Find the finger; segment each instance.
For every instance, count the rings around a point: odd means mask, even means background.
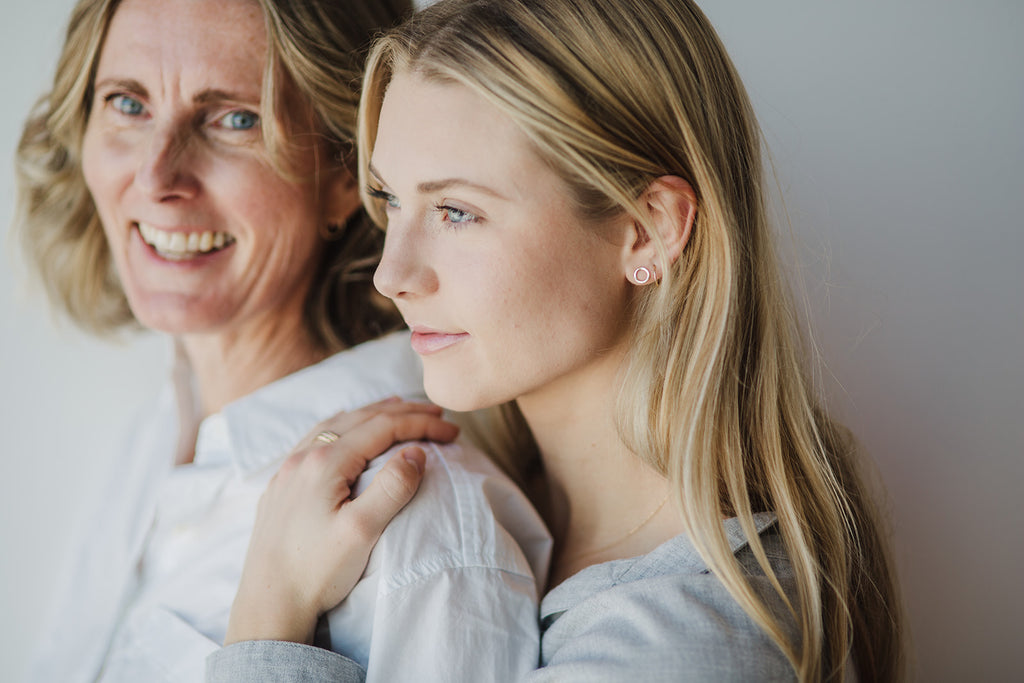
[[[376,475],[367,489],[344,508],[344,514],[339,516],[339,523],[365,542],[374,542],[388,524],[414,496],[422,480],[426,456],[422,449],[416,446],[410,446],[391,457],[387,463]]]
[[[379,414],[350,430],[339,440],[313,450],[310,455],[320,451],[331,452],[334,470],[350,484],[360,475],[369,461],[383,453],[394,444],[402,441],[425,440],[444,443],[454,440],[459,432],[459,427],[435,415],[420,413],[395,415]]]
[[[429,401],[404,399],[396,396],[393,396],[358,410],[370,410],[380,412],[403,412],[407,411],[428,412],[435,414],[442,414],[443,408]]]
[[[441,416],[443,408],[428,402],[403,400],[397,397],[392,397],[366,406],[355,411],[341,412],[323,421],[313,428],[303,441],[301,447],[306,448],[316,444],[316,437],[324,432],[331,432],[339,436],[343,435],[348,431],[364,423],[378,414],[403,414],[420,413]]]
[[[426,414],[439,416],[444,412],[441,407],[428,402],[418,401],[407,401],[396,398],[369,405],[354,411],[339,414],[322,422],[321,426],[325,428],[345,430],[363,423],[378,414],[390,414],[394,415],[409,414]]]

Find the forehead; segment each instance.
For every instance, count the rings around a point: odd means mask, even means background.
[[[255,0],[123,0],[114,12],[100,55],[98,77],[109,75],[131,77],[146,77],[153,70],[157,70],[161,79],[167,81],[181,75],[201,81],[223,79],[234,81],[236,86],[245,82],[258,90],[261,83],[267,44],[265,24],[261,9]]]
[[[390,82],[381,107],[376,141],[372,155],[374,166],[384,174],[388,183],[397,181],[399,175],[416,181],[470,177],[476,182],[526,192],[521,180],[539,172],[552,173],[543,163],[526,136],[510,116],[469,88],[458,83],[429,80],[415,73],[399,71]]]

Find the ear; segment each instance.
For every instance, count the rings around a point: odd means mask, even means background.
[[[345,225],[352,216],[361,206],[361,201],[358,189],[358,184],[352,173],[344,166],[332,171],[329,178],[325,179],[320,190],[324,193],[324,218],[329,234],[332,226],[339,228]]]
[[[642,195],[650,229],[655,230],[665,250],[664,257],[658,253],[653,240],[644,226],[633,223],[634,239],[626,246],[623,263],[627,277],[635,284],[644,284],[652,279],[659,279],[680,256],[690,237],[697,210],[697,198],[692,186],[685,180],[677,176],[661,176],[652,182]],[[649,274],[638,279],[633,276],[640,269],[647,269]],[[668,258],[668,263],[663,262],[663,258]]]

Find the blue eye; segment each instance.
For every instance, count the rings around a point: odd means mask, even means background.
[[[107,98],[116,111],[128,116],[139,116],[144,112],[144,108],[141,102],[137,98],[122,94],[117,94]]]
[[[386,202],[388,207],[397,209],[401,206],[400,202],[396,196],[377,188],[369,187],[367,190],[367,194],[371,197]]]
[[[256,127],[259,122],[259,116],[252,112],[244,110],[237,110],[228,113],[220,119],[219,124],[223,127],[232,130],[249,130]]]
[[[477,216],[467,211],[446,205],[438,205],[436,208],[441,214],[443,220],[453,224],[457,224],[472,223],[478,220]]]

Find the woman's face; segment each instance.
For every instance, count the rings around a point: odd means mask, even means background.
[[[464,86],[424,81],[415,75],[399,73],[389,85],[382,107],[369,180],[371,193],[387,204],[388,224],[384,254],[375,276],[376,288],[395,301],[413,332],[412,346],[423,357],[426,390],[432,401],[456,410],[473,410],[517,398],[566,396],[617,365],[627,332],[626,313],[629,290],[622,264],[626,231],[617,224],[599,227],[585,225],[569,198],[567,187],[533,150],[524,135],[509,117]],[[588,383],[598,391],[609,391],[602,379]]]
[[[267,45],[263,15],[252,0],[125,0],[115,12],[100,56],[95,81],[95,93],[82,150],[83,172],[104,228],[122,284],[135,315],[144,325],[173,333],[240,333],[248,320],[271,324],[287,315],[300,315],[311,281],[320,241],[317,229],[328,221],[326,203],[339,173],[319,173],[321,181],[286,181],[271,167],[260,132],[259,108]],[[291,139],[303,147],[294,160],[299,178],[314,178],[316,148],[308,113],[295,110]]]

